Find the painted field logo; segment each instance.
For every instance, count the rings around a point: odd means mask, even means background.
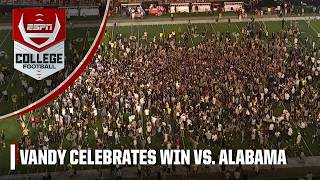
[[[65,60],[64,59],[65,54],[64,47],[64,42],[66,38],[66,16],[65,9],[53,8],[21,8],[13,10],[13,29],[14,51],[14,68],[38,80],[41,80],[63,69]]]

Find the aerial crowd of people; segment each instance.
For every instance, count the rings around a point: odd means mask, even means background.
[[[261,148],[286,149],[290,156],[316,155],[314,150],[307,147],[306,142],[313,144],[319,143],[320,127],[319,75],[320,71],[320,52],[312,38],[301,34],[296,22],[287,22],[280,33],[270,32],[252,20],[242,28],[240,33],[219,33],[196,32],[194,24],[187,24],[192,31],[174,34],[148,38],[153,40],[137,41],[138,37],[128,36],[118,33],[115,38],[100,46],[91,64],[82,76],[57,99],[30,115],[25,115],[18,118],[23,134],[20,141],[20,148],[134,148],[165,148],[169,149],[196,148],[224,149],[229,148]],[[190,41],[196,33],[202,34],[203,40],[198,44],[190,46]],[[180,44],[176,45],[179,38]],[[145,32],[143,36],[149,36]]]

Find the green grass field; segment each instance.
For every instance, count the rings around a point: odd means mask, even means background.
[[[114,27],[107,28],[106,35],[103,41],[105,42],[115,38],[116,34],[121,33],[124,37],[132,36],[136,36],[141,42],[144,31],[148,33],[148,41],[152,41],[153,37],[158,38],[160,33],[164,33],[166,37],[170,32],[175,31],[177,35],[177,42],[181,41],[181,34],[190,31],[187,24],[183,24],[179,25],[158,25],[136,26]],[[8,145],[11,143],[16,143],[21,136],[21,130],[19,125],[14,118],[0,122],[0,131],[5,130],[7,147],[5,148],[0,148],[0,174],[9,174],[9,156]],[[215,32],[226,33],[224,32],[236,33],[240,32],[245,23],[214,23],[212,24],[197,24],[197,31],[200,35],[202,31],[206,31],[208,36]],[[305,37],[309,36],[316,39],[316,45],[320,47],[320,39],[317,37],[320,32],[320,21],[311,21],[310,25],[305,21],[299,21],[298,26]],[[304,142],[303,149],[306,155],[320,155],[320,149],[319,144],[311,144],[311,132],[306,135],[304,138]],[[7,31],[0,31],[0,52],[3,48],[6,50],[12,48],[12,44],[10,44],[11,33]],[[256,22],[257,25],[264,27],[268,30],[269,33],[274,32],[280,32],[282,29],[281,22]],[[47,170],[40,167],[28,167],[26,168],[18,168],[15,173],[23,172],[23,173]],[[196,45],[202,41],[201,35],[192,38],[188,44],[192,46]],[[13,85],[8,87],[12,92],[19,92],[21,87],[15,85],[19,80],[14,78]],[[243,148],[248,147],[248,144],[242,144],[236,141],[240,140],[235,137],[233,148]],[[154,148],[161,148],[162,139],[153,139],[154,144]],[[184,147],[189,148],[191,143],[187,134],[184,138]],[[125,144],[130,148],[132,143],[131,139],[122,138],[121,142]],[[0,108],[10,108],[10,103],[0,102]],[[200,148],[208,148],[218,150],[218,146],[210,147],[205,144],[200,144]],[[92,133],[89,137],[89,143],[93,145],[95,140]],[[79,30],[76,34],[85,32],[85,30]],[[30,126],[31,135],[35,133]],[[67,36],[71,39],[74,32]],[[8,51],[9,56],[11,56],[13,51]],[[50,171],[57,167],[49,167]],[[292,22],[286,22],[287,26]],[[0,91],[6,87],[0,87]],[[313,126],[310,130],[315,130]],[[58,169],[63,169],[63,167],[58,167]],[[70,144],[66,144],[67,148]],[[112,145],[109,147],[117,147]]]
[[[18,71],[14,70],[15,71],[8,71],[6,77],[9,83],[0,86],[0,116],[13,111],[16,108],[11,100],[11,97],[9,101],[5,101],[1,91],[7,90],[10,96],[15,94],[19,96],[18,99],[18,103],[24,100],[25,96],[20,97],[20,93],[24,90],[22,90],[21,80],[23,79],[27,81],[29,85],[34,86],[34,97],[31,98],[35,100],[42,97],[45,84],[45,80],[37,81],[30,77],[25,75]],[[80,51],[84,45],[84,40],[88,30],[89,32],[89,36],[87,46],[93,41],[95,36],[98,30],[97,26],[93,28],[79,28],[67,29],[67,38],[65,42],[65,46],[67,59],[66,60],[66,65],[80,62],[73,62],[67,57],[71,56],[71,52],[69,50],[69,44],[71,40],[74,40],[74,47]],[[0,56],[0,71],[5,71],[8,69],[13,69],[13,47],[12,32],[7,30],[0,30],[0,52],[5,52],[9,58],[7,60],[4,56]],[[0,131],[4,130],[6,132],[6,137],[8,144],[16,142],[19,138],[21,134],[21,130],[15,120],[16,119],[9,119],[0,123]],[[0,173],[1,175],[9,173],[7,172],[9,163],[8,158],[8,148],[0,148]],[[23,102],[28,104],[31,102]]]
[[[144,32],[148,32],[148,37],[151,42],[153,37],[159,38],[159,33],[163,33],[167,35],[171,32],[175,31],[177,35],[177,39],[179,42],[181,33],[188,31],[188,27],[187,23],[182,25],[153,25],[135,26],[131,26],[111,27],[106,30],[109,35],[109,39],[114,38],[117,33],[121,33],[124,36],[131,36],[142,37]],[[221,32],[240,33],[241,29],[246,23],[238,22],[224,23],[202,24],[196,24],[199,34],[206,30],[208,36],[215,32]],[[320,41],[317,37],[320,32],[320,21],[316,20],[311,20],[309,26],[307,21],[298,21],[298,26],[303,35],[304,36],[308,36],[315,37],[318,47]],[[282,29],[282,21],[269,21],[267,22],[254,22],[258,25],[266,28],[269,33],[274,32],[280,32]],[[195,45],[201,41],[201,35],[192,39]],[[294,22],[285,22],[288,27],[291,23],[294,24]]]
[[[7,83],[0,86],[0,115],[6,114],[13,111],[16,107],[11,100],[11,95],[18,95],[17,107],[22,107],[42,97],[45,85],[45,80],[38,81],[16,70],[12,71],[13,67],[13,47],[12,32],[7,30],[0,30],[0,51],[4,52],[8,55],[8,59],[0,56],[0,71],[6,72]],[[98,28],[75,28],[71,30],[68,28],[67,35],[67,39],[65,42],[66,57],[67,57],[65,61],[66,67],[74,64],[78,64],[79,62],[70,59],[72,53],[69,49],[70,40],[74,40],[74,47],[79,50],[80,54],[84,45],[84,40],[88,30],[90,35],[88,39],[90,45],[93,40],[97,32]],[[26,82],[34,88],[34,92],[31,98],[21,94],[23,88],[21,82],[23,78]],[[5,89],[8,91],[10,99],[9,101],[5,101],[2,93]],[[26,103],[26,98],[33,99]],[[47,79],[50,79],[56,75],[53,75]],[[88,49],[88,42],[87,45]]]

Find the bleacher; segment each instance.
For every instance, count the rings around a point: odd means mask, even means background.
[[[0,0],[0,16],[12,15],[11,14],[12,8],[35,7],[63,7],[67,9],[67,15],[68,17],[75,16],[99,16],[101,12],[101,8],[104,5],[99,2],[102,0]]]
[[[39,6],[81,6],[98,5],[100,1],[101,0],[0,0],[0,5],[20,5]]]
[[[318,0],[304,0],[301,2],[308,4],[306,5],[320,6],[320,1]]]

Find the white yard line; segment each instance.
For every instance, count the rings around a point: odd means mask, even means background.
[[[11,31],[8,31],[4,38],[3,39],[0,44],[0,47],[2,47],[2,46],[6,40],[9,35]]]
[[[311,28],[316,34],[318,37],[319,32],[314,28],[311,22],[309,24],[305,19],[305,22],[310,26],[308,27],[312,27]]]
[[[15,75],[16,71],[14,71],[14,72],[10,80],[9,82],[8,80],[8,84],[5,90],[4,91],[8,90],[10,85],[11,85],[10,81],[11,83]],[[3,93],[0,99],[0,104],[2,101],[4,96]],[[9,97],[9,94],[8,95]]]
[[[211,22],[210,25],[213,31],[216,32],[215,28],[213,26]]]
[[[264,21],[258,21],[259,25],[263,28],[264,31],[268,31],[267,27]]]
[[[113,42],[113,35],[114,31],[113,33],[114,29],[114,25],[111,29],[111,39]]]
[[[189,26],[187,24],[188,31],[191,37],[191,41],[193,46],[195,46],[192,35],[190,31]]]
[[[140,42],[140,32],[139,28],[137,28],[138,30],[138,45]]]
[[[259,25],[260,26],[261,26],[261,22],[259,21],[257,21]]]
[[[311,156],[314,156],[308,145],[305,140],[303,136],[301,136],[303,141],[309,152]]]
[[[28,113],[29,117],[28,119],[29,119],[27,123],[26,122],[26,126],[27,128],[29,124],[31,119],[31,115],[33,114],[33,111],[32,111]],[[39,90],[38,94],[40,94],[43,88],[43,86],[44,82],[43,81]]]
[[[268,27],[267,26],[263,20],[262,22],[264,26],[264,27]]]
[[[165,37],[165,32],[163,24],[161,24],[162,28],[163,37],[164,35]]]
[[[234,23],[237,28],[239,32],[241,32],[240,28],[238,26],[236,21],[235,23]]]
[[[282,101],[280,102],[284,109],[286,109],[286,108],[283,102]]]
[[[183,147],[185,150],[185,135],[183,135],[182,138]]]
[[[263,26],[264,30],[265,31],[269,32],[269,31],[268,27],[264,21],[262,21]]]
[[[157,19],[151,20],[140,21],[136,21],[133,23],[132,21],[128,22],[130,21],[117,22],[118,24],[118,26],[128,26],[133,25],[137,26],[142,25],[165,25],[184,24],[188,24],[188,20],[187,22],[185,18],[180,18],[173,21],[168,21],[162,20],[158,21]],[[213,19],[209,19],[205,18],[201,19],[202,18],[198,18],[196,19],[192,19],[193,23],[194,24],[198,24],[217,23],[224,23],[228,22],[228,19],[227,18],[223,19],[220,19],[219,22],[217,22]],[[273,21],[278,21],[278,22],[283,20],[283,18],[275,17],[266,17],[262,18],[256,18],[255,20],[256,22]],[[295,20],[301,21],[306,20],[310,17],[286,17],[284,18],[286,21]],[[237,19],[232,19],[232,22],[249,22],[252,20],[249,18],[245,18],[247,19],[243,19],[240,21]],[[106,25],[108,26],[112,26],[113,21],[111,19],[110,22]],[[313,19],[317,16],[313,16],[310,18],[314,18]]]
[[[25,127],[28,127],[29,124],[32,116],[33,112],[29,112],[28,115],[28,120],[24,120],[28,122],[26,124],[25,122]]]
[[[128,26],[133,25],[137,26],[142,25],[151,25],[172,24],[187,24],[185,18],[178,18],[174,20],[176,21],[159,20],[156,18],[152,19],[151,21],[151,19],[139,21],[119,21],[110,19],[107,24],[108,27],[112,27],[114,24],[114,22],[117,22],[117,26]],[[308,18],[315,19],[319,17],[319,16],[301,16],[297,17],[284,17],[285,20],[296,20],[300,21],[310,19]],[[78,23],[80,24],[75,24],[74,23],[73,28],[94,27],[98,27],[101,25],[98,23]],[[196,18],[192,19],[194,22],[194,24],[209,23],[216,23],[214,19],[203,18],[203,19],[199,18],[200,19]],[[267,21],[282,21],[283,18],[277,17],[264,17],[262,18],[256,18],[255,21],[262,21],[260,22]],[[5,24],[1,26],[0,25],[0,30],[11,30],[13,25],[9,24]],[[232,19],[233,22],[249,22],[252,20],[249,18],[245,18],[240,21],[239,20],[238,18],[236,18]],[[222,18],[224,19],[220,19],[218,23],[223,23],[228,22],[228,18]]]

